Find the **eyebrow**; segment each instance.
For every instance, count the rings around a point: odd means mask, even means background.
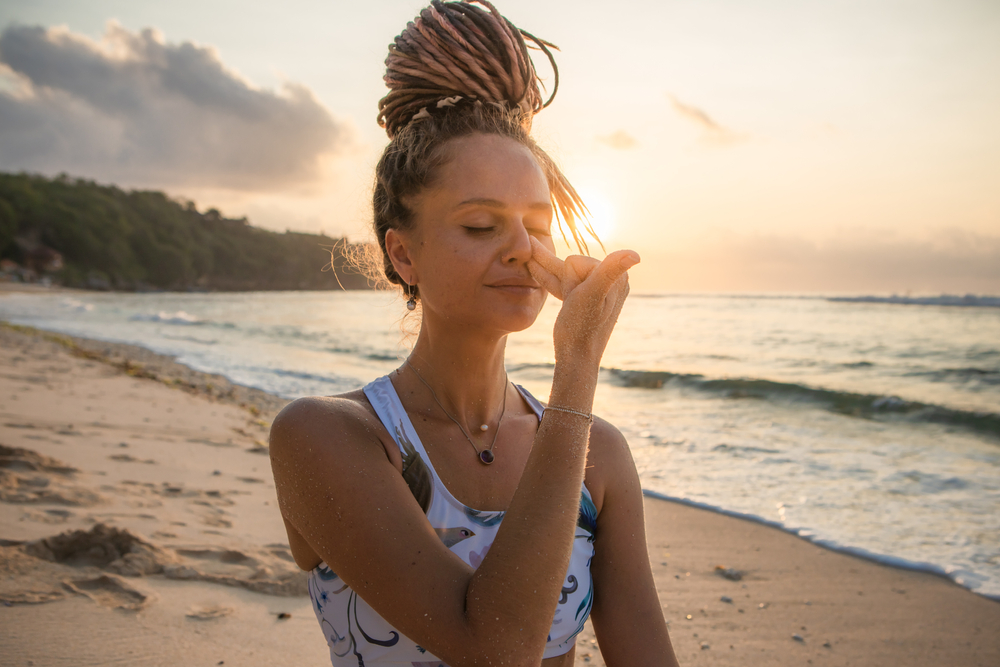
[[[506,208],[506,204],[498,200],[487,198],[473,198],[464,201],[458,204],[457,208],[462,208],[468,206],[481,206],[489,208],[497,208],[499,209]],[[527,205],[529,209],[536,210],[548,211],[552,208],[550,202],[540,202]]]

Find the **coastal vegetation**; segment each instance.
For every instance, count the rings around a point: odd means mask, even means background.
[[[251,226],[246,218],[228,219],[215,209],[200,212],[192,201],[176,201],[160,191],[131,191],[63,175],[53,178],[36,175],[0,173],[0,259],[6,272],[27,279],[46,279],[65,286],[95,289],[209,291],[367,289],[370,283],[347,259],[359,247],[329,236],[291,232],[279,233]]]

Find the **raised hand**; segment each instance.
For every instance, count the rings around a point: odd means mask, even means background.
[[[629,290],[627,270],[640,261],[638,254],[630,250],[621,250],[611,253],[602,261],[574,254],[562,261],[536,239],[531,238],[533,253],[527,267],[535,280],[554,296],[564,302],[554,329],[554,340],[556,361],[577,357],[599,362]]]

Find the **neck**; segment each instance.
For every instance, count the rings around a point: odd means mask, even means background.
[[[441,407],[457,420],[474,437],[480,433],[480,424],[487,424],[493,429],[499,416],[499,407],[508,388],[504,366],[506,335],[495,337],[469,335],[469,332],[447,333],[440,329],[435,334],[434,327],[423,326],[409,359],[413,368],[428,385],[441,403]],[[411,389],[417,387],[416,395],[420,395],[420,389],[427,391],[415,376],[409,384]],[[427,395],[421,403],[435,405],[432,396]]]

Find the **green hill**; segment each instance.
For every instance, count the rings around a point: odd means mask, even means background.
[[[64,176],[51,179],[36,175],[0,173],[0,258],[9,270],[17,263],[66,286],[128,290],[300,290],[369,288],[368,282],[344,257],[345,240],[320,235],[272,232],[250,226],[246,219],[227,219],[214,209],[199,213],[193,203],[180,203],[157,191],[130,191]]]

